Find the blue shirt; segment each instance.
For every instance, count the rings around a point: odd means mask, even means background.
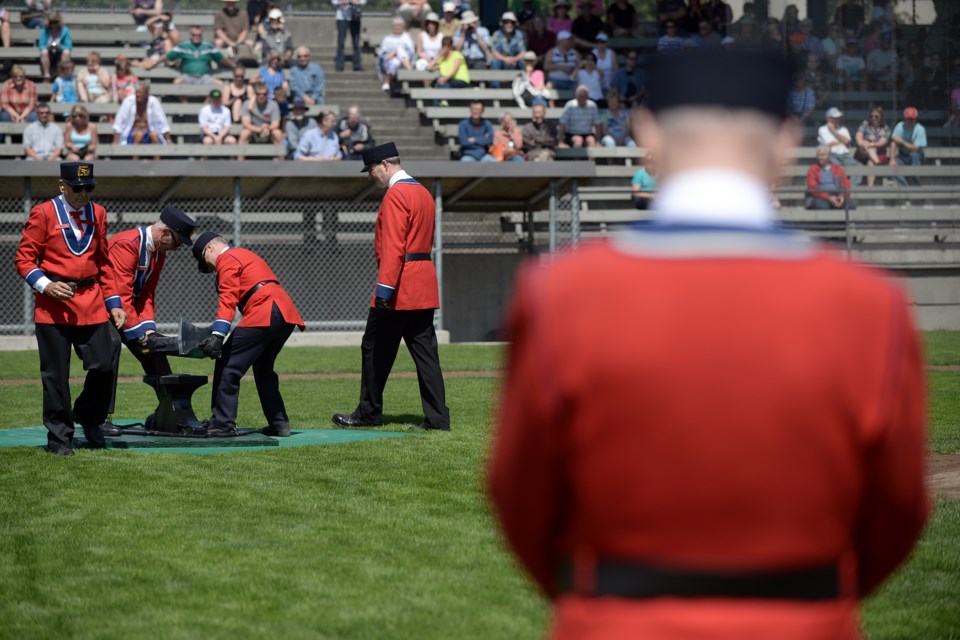
[[[289,84],[293,98],[302,98],[309,95],[317,104],[324,105],[325,77],[322,69],[318,64],[310,62],[304,68],[297,64],[293,65],[289,71]]]
[[[914,127],[908,133],[903,120],[895,126],[891,137],[899,137],[904,140],[925,149],[927,143],[925,128],[920,123],[915,123]],[[898,148],[898,153],[902,152]]]
[[[56,96],[56,102],[67,103],[74,103],[79,101],[76,76],[72,76],[68,78],[63,76],[59,76],[54,80],[51,91]]]
[[[328,157],[333,156],[338,159],[342,158],[338,135],[332,130],[326,134],[323,134],[320,128],[309,129],[302,137],[293,158],[298,159],[302,157]]]
[[[616,71],[611,84],[618,92],[621,97],[626,97],[635,95],[645,86],[646,80],[644,71],[639,67],[635,67],[633,72],[629,72],[625,66]]]
[[[635,174],[632,179],[631,184],[640,186],[642,192],[651,192],[655,191],[657,182],[655,177],[651,176],[644,168],[640,168]]]
[[[493,144],[493,139],[494,131],[490,122],[484,119],[476,124],[469,118],[461,121],[458,126],[458,141],[461,147],[462,155],[472,157],[478,160],[482,159],[487,152],[487,148]],[[469,138],[474,138],[473,142],[468,141]]]
[[[273,100],[275,89],[282,87],[285,80],[283,70],[278,70],[275,72],[267,66],[262,66],[259,70],[258,76],[268,89],[268,98]]]

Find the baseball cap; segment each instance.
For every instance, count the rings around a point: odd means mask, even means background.
[[[284,18],[283,14],[281,10],[276,8],[271,10],[268,14],[268,19],[272,20],[275,19],[279,20],[284,23]]]
[[[298,97],[293,100],[292,105],[292,109],[296,110],[299,109],[306,109],[307,107],[303,98]]]
[[[562,30],[557,34],[556,39],[559,40],[563,40],[572,38],[572,35],[570,31],[566,30]]]
[[[452,2],[445,2],[442,7],[444,13],[450,12],[448,13],[456,13],[456,5]]]
[[[596,35],[595,40],[599,42],[607,42],[609,41],[609,37],[606,33],[602,32],[600,32]]]
[[[904,119],[911,119],[916,120],[918,117],[918,110],[914,107],[908,107],[904,109],[903,115]]]
[[[826,112],[826,118],[839,118],[843,117],[843,113],[836,107],[830,107]]]
[[[214,89],[209,92],[209,97],[214,98],[218,98],[218,99],[222,97],[222,92],[218,89]]]

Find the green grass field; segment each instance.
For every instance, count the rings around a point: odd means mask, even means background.
[[[450,377],[446,380],[454,431],[331,446],[315,446],[204,456],[79,450],[73,458],[56,458],[34,448],[0,448],[0,638],[540,638],[549,611],[502,548],[482,491],[482,468],[499,381],[491,377]],[[865,607],[870,639],[960,638],[960,500],[938,499],[936,514],[911,562]],[[354,408],[359,384],[357,379],[293,380],[281,383],[292,422],[298,428],[327,428],[332,413]],[[0,379],[37,382],[0,386],[0,428],[41,424],[37,353],[0,353]],[[932,450],[943,452],[960,451],[960,371],[934,371],[930,373]],[[358,372],[360,351],[355,348],[285,349],[276,368],[283,373]],[[401,430],[420,421],[416,380],[392,378],[386,392],[387,430]],[[489,371],[501,368],[501,353],[495,346],[442,346],[440,359],[446,371]],[[120,388],[117,417],[140,418],[151,405],[152,392],[142,383],[126,383]],[[928,361],[940,365],[960,364],[960,333],[928,333]],[[263,426],[252,379],[241,392],[240,427]],[[210,374],[211,362],[176,360],[177,370]],[[138,376],[137,363],[125,353],[121,375]],[[414,371],[404,351],[395,370]],[[202,389],[195,406],[201,407],[209,396]]]

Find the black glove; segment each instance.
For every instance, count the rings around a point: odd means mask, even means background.
[[[224,340],[223,336],[213,334],[200,342],[199,346],[203,353],[209,357],[217,360],[220,357]]]
[[[376,297],[375,302],[375,308],[378,312],[383,313],[389,313],[392,311],[389,305],[388,299],[379,297]]]

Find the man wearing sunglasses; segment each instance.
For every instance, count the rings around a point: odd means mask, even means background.
[[[60,165],[59,196],[33,207],[26,222],[15,260],[18,272],[35,291],[35,321],[43,390],[43,420],[48,432],[48,451],[57,455],[73,455],[72,440],[76,422],[82,426],[89,448],[104,448],[104,438],[99,426],[106,418],[110,397],[102,391],[111,385],[120,342],[109,321],[120,329],[127,319],[122,308],[108,310],[104,300],[116,294],[106,273],[109,262],[106,232],[106,210],[90,200],[96,184],[93,164],[89,162],[65,162]],[[69,380],[71,348],[82,358],[86,377],[82,391],[71,408]]]
[[[155,318],[155,292],[167,253],[192,244],[191,236],[197,225],[196,221],[174,206],[166,205],[155,223],[124,231],[111,237],[109,243],[109,266],[105,269],[116,294],[106,299],[107,309],[122,309],[126,317],[125,325],[118,328],[121,341],[139,361],[146,375],[169,375],[171,371],[166,355],[153,353],[153,343],[157,336]],[[110,436],[120,435],[120,430],[108,420],[100,426],[103,433]],[[116,392],[116,374],[113,383],[108,416],[113,414]]]

